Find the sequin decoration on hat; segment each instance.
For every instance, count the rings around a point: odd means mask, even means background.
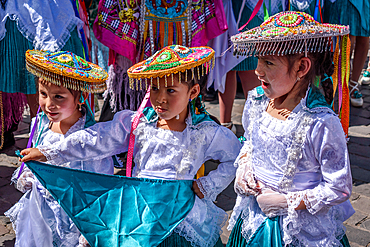
[[[250,56],[281,55],[293,54],[306,52],[321,52],[326,51],[331,48],[332,42],[331,36],[343,36],[349,34],[349,26],[329,24],[321,24],[314,20],[312,16],[304,12],[286,11],[277,14],[269,18],[259,26],[231,37],[234,47],[234,55]]]
[[[136,90],[148,87],[148,79],[152,85],[154,79],[158,80],[163,77],[165,78],[166,87],[168,81],[173,83],[174,74],[178,74],[181,82],[181,73],[185,73],[185,82],[195,77],[199,79],[202,76],[208,73],[214,66],[214,50],[209,47],[194,47],[190,48],[178,45],[172,45],[166,47],[159,51],[149,58],[130,67],[127,72],[129,77],[130,86],[133,90],[136,84]]]
[[[305,57],[310,53],[316,53],[333,52],[334,72],[332,76],[333,86],[333,99],[337,95],[339,103],[337,107],[337,112],[340,118],[344,132],[348,135],[349,121],[349,95],[348,84],[350,73],[350,51],[349,26],[338,25],[334,24],[322,24],[314,20],[313,17],[304,12],[286,11],[277,14],[269,18],[259,26],[231,37],[234,47],[234,55],[240,55],[248,57],[253,56],[262,56],[273,55],[282,56],[290,54],[297,54],[304,53]],[[338,87],[338,94],[335,93]]]
[[[106,88],[105,82],[108,77],[108,75],[103,69],[96,65],[87,61],[71,52],[65,51],[54,52],[33,50],[28,50],[26,53],[26,68],[33,74],[43,79],[59,86],[63,86],[70,89],[80,91],[95,93],[103,92]]]

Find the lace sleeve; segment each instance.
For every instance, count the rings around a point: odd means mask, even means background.
[[[17,189],[23,193],[24,193],[32,188],[32,183],[36,181],[36,178],[28,167],[24,167],[23,171],[22,172],[19,176],[19,178],[18,179],[18,175],[20,171],[20,167],[18,167],[14,172],[12,175],[11,181],[12,181]]]
[[[88,128],[74,132],[67,137],[62,141],[57,142],[50,146],[39,145],[37,148],[44,154],[47,159],[52,161],[53,164],[58,165],[68,162],[82,160],[82,161],[89,160],[99,160],[122,152],[127,151],[131,126],[131,119],[133,112],[131,111],[122,111],[117,113],[116,113],[113,120],[108,122],[98,123]]]
[[[242,116],[242,125],[245,132],[244,137],[248,139],[247,135],[246,137],[245,135],[247,132],[249,124],[249,113],[248,113],[250,108],[252,104],[251,99],[252,95],[250,91],[248,94],[248,97],[245,103]]]
[[[199,178],[197,182],[199,187],[206,198],[210,198],[212,201],[216,200],[217,195],[229,185],[235,177],[236,169],[233,164],[239,152],[241,145],[239,141],[233,133],[225,127],[217,126],[217,130],[209,146],[206,151],[205,159],[204,161],[211,159],[221,161],[216,170],[211,171],[207,176]]]
[[[348,150],[347,149],[345,136],[339,121],[334,115],[316,124],[312,130],[310,141],[311,141],[316,159],[320,165],[322,176],[322,182],[314,188],[299,192],[292,193],[288,193],[288,202],[291,202],[292,207],[296,206],[299,200],[303,200],[307,209],[311,214],[315,214],[320,211],[327,211],[330,207],[341,203],[347,200],[350,196],[352,188],[352,179],[351,175]]]

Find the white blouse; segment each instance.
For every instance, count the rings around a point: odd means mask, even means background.
[[[274,118],[265,111],[269,102],[268,98],[254,90],[250,93],[243,112],[243,123],[246,140],[238,157],[248,153],[248,162],[252,169],[254,177],[272,190],[285,194],[288,202],[288,214],[281,217],[280,224],[284,243],[296,246],[341,246],[339,242],[345,231],[343,222],[355,212],[348,200],[352,189],[352,180],[345,135],[338,118],[331,109],[317,103],[321,97],[319,92],[309,89],[306,95],[296,107],[285,121]],[[251,236],[266,217],[260,209],[254,196],[239,195],[229,225],[231,230],[240,214],[244,222],[242,228],[242,235],[247,239]],[[307,210],[294,210],[303,199]]]
[[[203,163],[211,159],[220,161],[217,170],[211,171],[208,175],[197,180],[198,185],[206,198],[200,200],[197,196],[193,208],[183,221],[173,230],[183,236],[195,246],[214,246],[222,232],[221,228],[227,219],[227,214],[213,203],[219,193],[228,186],[235,176],[236,169],[233,164],[239,152],[241,144],[234,134],[228,129],[218,125],[212,121],[206,121],[193,125],[190,113],[186,121],[186,128],[181,132],[173,131],[157,128],[157,117],[148,120],[145,116],[141,118],[137,129],[133,132],[135,136],[134,160],[135,164],[132,176],[157,179],[180,180],[184,179],[192,180]],[[128,150],[131,122],[136,112],[125,110],[116,113],[112,121],[99,123],[89,128],[73,133],[62,142],[51,145],[39,145],[39,149],[48,159],[57,164],[75,160],[99,159],[123,152]]]
[[[4,214],[10,218],[17,236],[15,246],[78,246],[79,240],[80,232],[72,221],[58,203],[34,176],[25,178],[27,181],[32,183],[32,189],[25,191],[25,193],[17,203]],[[35,132],[32,141],[34,147],[38,144],[41,146],[51,146],[63,140],[73,133],[82,129],[84,129],[86,117],[82,117],[69,129],[65,135],[54,132],[48,128],[50,122],[45,115],[39,113]],[[47,162],[54,165],[58,165],[75,169],[86,170],[99,173],[114,174],[113,160],[109,157],[99,160],[90,160],[65,162],[57,164],[51,161]],[[17,181],[19,168],[13,175],[12,181]],[[26,166],[22,173],[32,173]],[[33,118],[31,125],[31,130],[35,124],[35,118]],[[17,187],[22,190],[24,188],[19,187]]]

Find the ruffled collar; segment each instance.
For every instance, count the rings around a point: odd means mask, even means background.
[[[71,126],[64,136],[67,136],[76,131],[82,129],[89,127],[91,122],[93,122],[91,120],[87,121],[87,116],[86,111],[83,110],[82,112],[82,116]],[[35,123],[38,127],[38,135],[42,134],[43,132],[50,131],[54,134],[62,135],[63,134],[53,132],[48,128],[50,121],[43,112],[38,114],[37,123]]]
[[[307,91],[306,89],[305,97],[301,99],[300,103],[294,108],[291,115],[296,115],[299,111],[303,109],[304,111],[312,113],[318,113],[322,112],[335,114],[328,104],[327,103],[324,96],[322,94],[318,88],[312,85],[309,85]],[[264,102],[263,106],[267,107],[267,105],[270,99],[265,96],[263,90],[261,86],[258,86],[252,96],[252,98],[255,100]],[[265,107],[264,110],[266,109]]]
[[[70,129],[66,132],[65,136],[67,136],[77,131],[85,128],[86,116],[87,115],[82,115],[74,125],[70,127]]]

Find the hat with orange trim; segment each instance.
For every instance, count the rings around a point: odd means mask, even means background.
[[[200,77],[208,73],[214,66],[214,56],[215,52],[212,48],[204,46],[200,47],[193,47],[189,48],[181,45],[172,45],[164,48],[155,53],[154,55],[149,58],[130,67],[127,72],[129,77],[130,87],[138,89],[147,88],[147,84],[159,83],[159,78],[165,78],[165,84],[173,82],[174,75],[178,74],[179,81],[181,84],[181,73],[184,73],[186,81],[196,78],[200,79]]]
[[[28,50],[26,53],[26,68],[33,74],[47,81],[59,86],[63,86],[70,89],[84,92],[97,93],[103,92],[106,88],[105,80],[106,82],[108,75],[105,70],[94,64],[89,62],[69,51],[60,51],[56,52],[33,50]]]

